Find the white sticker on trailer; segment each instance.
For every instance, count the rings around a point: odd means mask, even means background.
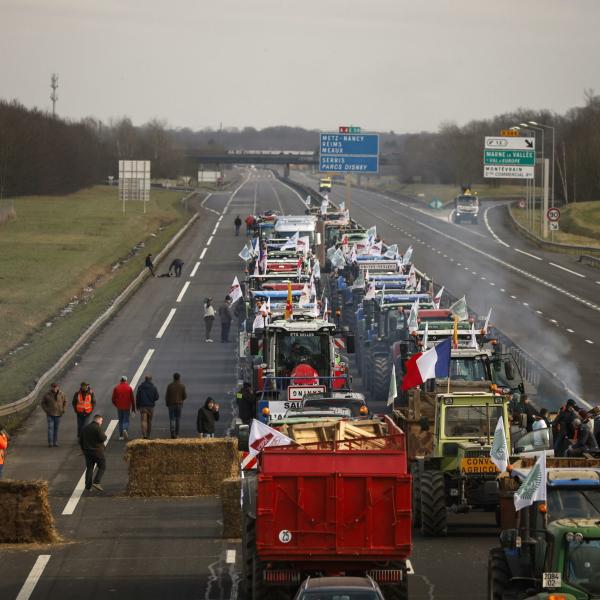
[[[279,533],[278,537],[280,542],[284,544],[285,544],[289,543],[292,539],[292,533],[288,530],[281,530]]]
[[[311,386],[288,386],[288,398],[290,401],[297,400],[303,400],[305,396],[313,394],[320,394],[326,392],[326,386],[322,385],[315,385]],[[302,404],[300,402],[300,407]],[[289,406],[285,408],[290,408]]]
[[[562,583],[562,577],[560,572],[543,572],[543,588],[557,588],[561,587]]]

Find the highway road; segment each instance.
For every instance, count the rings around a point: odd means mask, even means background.
[[[597,360],[600,344],[600,271],[576,262],[576,257],[544,251],[514,232],[509,225],[505,206],[494,202],[483,202],[483,217],[478,225],[456,224],[450,222],[449,211],[435,211],[425,208],[413,201],[393,198],[374,192],[352,187],[350,206],[351,213],[360,223],[376,225],[378,233],[389,243],[398,243],[401,250],[412,244],[416,266],[458,298],[465,294],[470,306],[480,315],[485,315],[493,305],[492,322],[516,343],[537,359],[564,381],[575,398],[595,405],[597,401]],[[316,179],[300,172],[293,172],[293,177],[301,183],[314,186]],[[337,202],[344,199],[344,187],[335,185],[330,198]],[[544,399],[555,409],[564,398]]]
[[[107,447],[108,469],[104,480],[105,494],[78,495],[78,483],[83,471],[83,461],[75,441],[75,416],[69,412],[63,421],[59,448],[47,449],[44,416],[37,410],[15,440],[4,471],[7,478],[40,478],[49,480],[51,504],[64,545],[0,550],[0,597],[23,600],[101,598],[154,600],[165,597],[192,599],[236,599],[239,570],[240,541],[220,539],[220,510],[217,498],[130,498],[125,495],[127,476],[123,455],[124,445],[113,432]],[[151,372],[162,396],[174,370],[178,370],[190,396],[184,407],[183,436],[195,436],[195,413],[208,394],[220,401],[222,414],[217,434],[230,432],[234,416],[234,393],[237,385],[235,344],[219,344],[217,331],[212,345],[203,341],[202,299],[210,294],[218,305],[236,274],[241,276],[243,265],[237,255],[245,238],[233,236],[233,219],[270,208],[296,214],[304,211],[298,195],[266,171],[245,171],[243,183],[233,192],[213,194],[199,207],[200,219],[158,269],[159,274],[175,255],[186,261],[182,278],[149,279],[84,352],[59,383],[71,396],[82,379],[91,382],[111,428],[115,425],[110,393],[122,373],[132,379]],[[533,293],[540,295],[540,304],[532,303],[534,310],[564,295],[495,261],[502,260],[524,269],[524,261],[507,250],[480,227],[459,228],[400,202],[353,189],[351,212],[365,225],[375,224],[386,240],[415,246],[415,261],[420,268],[448,286],[453,294],[466,292],[470,303],[482,312],[493,302],[499,321],[512,311],[525,321],[539,319],[521,303]],[[485,597],[487,554],[498,538],[492,514],[487,513],[450,516],[451,532],[448,538],[428,539],[415,532],[409,589],[411,600],[479,599]],[[167,413],[161,398],[155,419],[155,436],[169,437]],[[132,434],[139,436],[139,423],[134,419]],[[495,214],[491,210],[490,225],[495,228]],[[565,310],[561,320],[576,311]],[[519,333],[519,327],[510,329],[511,336]],[[540,319],[540,330],[550,327]],[[564,335],[557,325],[555,335]]]

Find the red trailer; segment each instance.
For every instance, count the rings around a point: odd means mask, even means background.
[[[306,576],[327,575],[363,576],[368,574],[381,584],[386,598],[403,599],[407,597],[406,560],[411,551],[411,478],[408,472],[404,433],[386,417],[382,424],[385,435],[289,446],[267,447],[259,456],[257,473],[244,478],[244,578],[242,589],[247,600],[292,596],[300,583]]]

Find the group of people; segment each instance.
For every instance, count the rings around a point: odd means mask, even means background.
[[[205,298],[204,305],[205,341],[206,342],[211,342],[215,341],[211,337],[211,333],[214,321],[217,314],[220,320],[221,330],[221,343],[229,343],[230,330],[235,314],[232,305],[232,299],[230,295],[226,295],[222,304],[219,306],[218,311],[215,310],[212,297]]]
[[[600,415],[593,418],[588,412],[578,407],[573,399],[569,399],[560,409],[555,418],[551,420],[548,410],[544,408],[537,410],[533,405],[527,395],[515,392],[509,405],[511,416],[511,439],[515,442],[526,433],[533,431],[543,432],[543,430],[552,431],[553,447],[555,456],[582,457],[586,452],[598,450],[600,446]],[[542,439],[542,432],[539,439],[550,440],[549,435]]]
[[[183,260],[179,258],[174,258],[170,264],[167,272],[158,277],[169,277],[173,276],[177,277],[181,277],[182,271],[184,264],[185,264]],[[156,277],[155,269],[154,266],[153,257],[150,252],[145,259],[145,266],[148,270],[151,273],[152,277]]]

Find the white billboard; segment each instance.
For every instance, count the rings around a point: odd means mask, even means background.
[[[484,165],[484,178],[511,178],[534,179],[534,166],[503,165]]]
[[[122,201],[134,200],[147,202],[150,198],[151,176],[151,165],[150,161],[138,160],[119,160],[119,196]]]
[[[221,178],[222,174],[220,171],[198,170],[198,183],[216,183]]]

